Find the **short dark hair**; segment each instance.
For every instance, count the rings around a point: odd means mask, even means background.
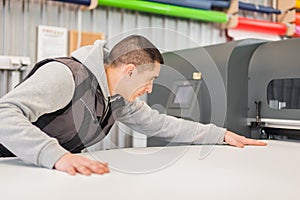
[[[153,64],[154,62],[158,62],[161,64],[165,63],[164,62],[163,57],[159,51],[149,40],[142,36],[138,35],[132,35],[125,38],[115,45],[111,50],[109,54],[108,60],[108,64],[112,65],[112,66],[116,67],[122,64],[133,64],[137,66],[144,66],[148,64]]]

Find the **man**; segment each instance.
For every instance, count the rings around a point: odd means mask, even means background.
[[[157,48],[144,37],[134,35],[126,38],[119,42],[109,53],[105,47],[105,41],[96,41],[94,45],[81,48],[72,53],[72,58],[50,59],[39,62],[28,75],[24,81],[0,100],[0,141],[2,145],[0,149],[0,157],[15,155],[21,159],[43,167],[52,168],[74,175],[78,173],[89,175],[93,173],[100,174],[109,172],[108,164],[94,161],[72,153],[78,153],[87,146],[91,146],[105,137],[116,120],[120,121],[133,129],[148,135],[154,135],[178,142],[182,142],[190,144],[201,144],[207,138],[215,138],[205,142],[222,144],[224,142],[239,147],[246,145],[266,145],[265,143],[243,137],[211,124],[205,125],[160,114],[149,107],[145,102],[139,101],[136,97],[152,92],[153,82],[158,76],[163,59]]]

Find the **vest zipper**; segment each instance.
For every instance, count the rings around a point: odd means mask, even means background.
[[[97,123],[98,122],[97,117],[94,113],[93,115],[93,113],[90,109],[82,99],[81,97],[80,100],[82,102],[89,112],[92,118],[94,123]]]
[[[87,105],[82,99],[81,97],[80,100],[82,102],[89,112],[93,120],[93,122],[99,124],[97,123],[102,124],[107,115],[108,111],[109,111],[110,97],[108,97],[108,103],[104,111],[104,114],[100,121],[100,123],[98,120],[96,114],[93,113]]]
[[[106,108],[105,109],[104,114],[101,120],[100,119],[100,124],[102,124],[102,123],[106,117],[107,114],[109,110],[110,105],[109,107],[110,103],[110,97],[108,97],[108,103]]]

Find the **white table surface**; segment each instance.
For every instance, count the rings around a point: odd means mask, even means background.
[[[62,172],[37,167],[27,164],[16,158],[0,158],[0,200],[22,200],[26,199],[37,200],[57,200],[64,199],[68,200],[117,199],[143,200],[148,199],[219,199],[241,200],[246,199],[256,200],[260,199],[281,200],[300,199],[300,143],[277,141],[267,141],[268,147],[247,147],[240,149],[226,145],[208,146],[184,146],[161,148],[141,148],[100,151],[84,155],[107,161],[111,167],[111,174],[86,176],[81,175],[71,176]]]

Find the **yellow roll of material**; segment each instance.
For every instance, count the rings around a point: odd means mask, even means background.
[[[299,9],[300,9],[300,0],[296,0],[296,8]]]

